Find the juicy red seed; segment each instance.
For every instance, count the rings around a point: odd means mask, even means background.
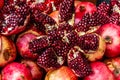
[[[119,25],[120,21],[119,22],[120,18],[120,14],[118,13],[112,13],[110,19],[110,23],[116,24]]]
[[[104,15],[98,12],[95,12],[91,17],[93,18],[91,19],[95,19],[92,21],[94,21],[96,25],[94,26],[98,25],[102,25],[105,24],[109,22],[109,17],[106,15]]]
[[[35,22],[39,22],[43,24],[43,25],[50,24],[48,25],[53,25],[57,23],[49,16],[40,12],[41,11],[37,10],[33,13],[33,17],[35,21]]]
[[[90,16],[87,12],[83,17],[81,21],[77,24],[76,23],[75,27],[78,32],[81,31],[85,32],[88,31],[90,26],[88,26],[88,23],[90,19]]]
[[[41,53],[42,50],[49,46],[49,41],[47,37],[48,36],[45,36],[41,37],[37,39],[35,39],[30,42],[29,43],[29,48],[32,53]]]
[[[16,9],[16,13],[18,13],[24,16],[28,15],[30,13],[30,9],[28,5],[24,3],[17,5]]]
[[[87,59],[83,54],[83,53],[74,48],[73,47],[73,51],[70,51],[68,54],[68,66],[74,71],[76,75],[80,77],[84,77],[88,75],[92,72],[91,68]],[[72,50],[72,49],[71,48],[71,50]]]
[[[67,21],[73,18],[72,17],[72,16],[74,12],[74,0],[64,0],[60,5],[60,10],[59,11],[60,17],[59,21],[62,22]]]
[[[53,11],[52,6],[52,4],[51,3],[47,4],[46,4],[42,2],[41,3],[37,3],[34,8],[35,8],[41,11],[42,12],[49,14]]]
[[[73,32],[68,33],[67,37],[69,41],[69,44],[72,46],[78,45],[78,42],[79,36],[76,32],[72,31]]]
[[[39,9],[42,13],[45,9],[46,11],[47,5],[45,3],[41,2],[42,3],[37,3],[35,6],[35,8]]]
[[[54,21],[55,20],[50,17],[51,16],[46,15],[46,16],[42,22],[42,24],[44,24],[55,25],[57,23]]]
[[[13,4],[5,4],[3,8],[1,10],[2,13],[5,14],[3,13],[7,14],[11,13],[15,11],[15,8]]]
[[[57,55],[60,56],[64,57],[65,59],[67,52],[68,54],[68,52],[70,48],[71,47],[67,45],[69,44],[63,42],[60,40],[55,40],[57,41],[53,41],[52,45],[51,45],[54,49]]]
[[[100,13],[105,15],[109,13],[110,9],[110,5],[105,2],[103,2],[97,7],[97,11]]]
[[[36,24],[38,29],[40,28],[40,30],[43,29],[45,29],[44,33],[45,31],[46,33],[50,30],[54,28],[55,28],[56,23],[51,17],[46,14],[41,13],[39,10],[35,10],[32,14],[34,14],[32,16],[33,20]],[[41,28],[42,27],[44,28]]]
[[[59,24],[59,26],[58,30],[62,31],[60,30],[66,30],[66,32],[71,32],[73,30],[73,26],[72,26],[67,23],[62,23],[64,24]]]
[[[95,34],[86,34],[84,35],[79,37],[79,44],[80,48],[86,52],[90,50],[96,50],[98,48],[99,44],[99,37]]]
[[[60,56],[57,56],[54,50],[52,49],[54,48],[49,48],[47,49],[43,52],[42,53],[37,60],[38,65],[41,67],[45,68],[46,69],[53,68],[57,68],[61,66],[61,65],[58,61],[58,57]]]

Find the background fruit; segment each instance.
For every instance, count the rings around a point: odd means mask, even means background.
[[[102,62],[96,61],[98,62],[95,62],[91,63],[91,65],[93,73],[92,73],[88,76],[85,77],[84,80],[115,80],[115,78],[111,71],[110,71],[106,65]]]

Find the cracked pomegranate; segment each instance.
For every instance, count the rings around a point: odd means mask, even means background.
[[[32,40],[41,35],[43,34],[32,29],[29,30],[28,30],[23,33],[19,34],[17,39],[16,42],[16,46],[18,51],[23,58],[27,58],[32,59],[32,60],[37,58],[38,56],[38,54],[31,52],[29,48],[29,44],[31,41]]]

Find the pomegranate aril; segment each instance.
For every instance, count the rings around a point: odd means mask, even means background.
[[[99,36],[95,35],[97,34],[91,33],[90,34],[86,34],[79,37],[79,45],[80,47],[84,52],[93,51],[97,50],[99,45]]]
[[[71,49],[68,54],[67,57],[68,61],[68,65],[73,71],[76,75],[80,77],[84,77],[88,75],[92,72],[91,68],[89,64],[89,61],[87,59],[80,50],[78,46],[76,46],[72,48]]]
[[[38,65],[46,70],[58,68],[62,65],[63,65],[63,61],[64,62],[61,56],[57,56],[53,48],[48,48],[44,51],[43,51],[37,60]]]
[[[60,4],[59,13],[59,21],[60,23],[65,22],[67,22],[73,18],[74,12],[75,11],[74,8],[74,0],[65,0]]]
[[[25,16],[30,14],[30,8],[27,4],[23,2],[20,2],[16,5],[15,6],[16,9],[15,12],[21,14],[19,15]]]
[[[119,22],[120,18],[120,14],[118,13],[114,13],[114,11],[111,15],[110,19],[110,23],[111,23],[115,24],[120,25],[120,20]]]
[[[45,29],[44,33],[45,31],[47,34],[47,31],[51,30],[56,27],[57,27],[57,25],[55,21],[49,16],[46,14],[41,13],[39,10],[35,10],[32,14],[34,15],[32,15],[33,19],[33,22],[34,20],[36,24],[41,25],[43,26],[40,26],[40,27],[44,27]],[[38,27],[39,28],[39,25]]]
[[[39,10],[44,13],[49,14],[53,11],[52,6],[52,4],[51,3],[47,4],[43,3],[45,2],[41,2],[36,4],[35,5],[34,9],[35,8]]]
[[[29,43],[29,48],[32,53],[41,53],[41,51],[48,47],[50,44],[49,45],[49,41],[47,37],[48,36],[42,36],[38,37],[30,42]]]
[[[109,14],[110,9],[110,5],[105,2],[102,2],[97,8],[97,12],[98,12],[105,15]]]
[[[65,60],[68,52],[69,52],[70,46],[68,44],[63,42],[64,41],[58,40],[54,40],[56,41],[53,41],[52,45],[51,45],[54,49],[57,55],[63,57],[64,61]]]

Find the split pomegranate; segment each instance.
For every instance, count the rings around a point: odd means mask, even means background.
[[[81,49],[77,46],[76,45],[73,49],[72,47],[67,56],[67,58],[68,66],[72,69],[75,74],[80,77],[84,77],[88,75],[92,72],[91,68],[87,59],[80,50]]]
[[[94,33],[89,33],[91,34],[86,34],[82,36],[80,36],[79,41],[80,42],[79,45],[82,51],[82,53],[83,51],[86,57],[87,57],[89,61],[94,61],[102,59],[102,58],[104,55],[106,48],[106,44],[104,39],[99,35]]]
[[[4,18],[0,24],[1,27],[0,32],[1,34],[6,35],[11,35],[19,33],[23,31],[24,30],[25,30],[27,23],[28,25],[30,15],[28,14],[30,14],[29,11],[30,9],[28,5],[23,2],[18,2],[20,3],[13,4],[9,4],[5,5],[5,8],[4,6],[2,10],[1,10],[4,15],[2,17]]]
[[[18,36],[16,43],[17,49],[20,54],[23,58],[27,58],[32,59],[32,60],[37,58],[39,56],[35,53],[31,52],[29,48],[29,44],[32,40],[41,35],[43,34],[41,33],[36,31],[36,30],[31,29],[29,30],[28,30]]]

